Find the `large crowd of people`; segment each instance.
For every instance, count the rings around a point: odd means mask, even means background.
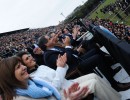
[[[7,34],[0,37],[0,99],[5,100],[49,100],[93,100],[95,96],[100,100],[121,100],[121,95],[117,92],[124,91],[130,89],[130,82],[124,83],[117,82],[113,77],[119,70],[120,72],[121,66],[114,69],[111,68],[111,65],[117,63],[112,56],[100,50],[100,46],[95,41],[94,37],[88,40],[83,37],[78,41],[76,40],[89,30],[89,25],[92,24],[96,26],[102,26],[107,29],[117,37],[118,39],[128,41],[126,42],[130,43],[130,26],[124,24],[114,23],[108,19],[102,19],[98,18],[92,19],[83,19],[78,20],[76,19],[66,24],[61,24],[54,26],[43,28],[33,29],[29,29],[23,32],[16,32],[12,34]],[[114,13],[114,7],[119,7],[124,10],[129,4],[129,0],[123,0],[121,1],[117,1],[113,6],[113,4],[106,7],[101,10],[104,14],[105,13],[110,11]],[[110,84],[106,83],[101,77],[96,74],[94,70],[97,66],[99,69],[109,82]],[[130,13],[126,11],[125,13]]]
[[[124,11],[124,12],[128,17],[130,10],[130,1],[128,0],[118,0],[114,3],[112,3],[106,6],[99,10],[101,11],[101,12],[105,14],[107,13],[111,14],[110,15],[114,13],[115,14],[117,14],[120,9],[123,11]],[[120,17],[118,18],[120,18],[122,17],[118,14]]]
[[[68,24],[56,26],[51,28],[37,29],[28,30],[24,32],[20,33],[10,34],[12,35],[4,36],[0,37],[2,44],[1,49],[4,51],[2,48],[6,48],[7,54],[11,49],[15,51],[11,54],[5,57],[1,58],[0,65],[0,90],[2,97],[6,100],[17,99],[19,100],[33,98],[34,100],[37,98],[45,98],[39,100],[43,100],[47,97],[55,98],[58,100],[77,100],[77,98],[80,100],[84,98],[91,98],[87,100],[91,100],[95,97],[101,100],[107,100],[112,99],[117,100],[122,99],[118,91],[122,91],[126,90],[130,88],[130,82],[125,83],[121,83],[116,81],[113,77],[120,69],[118,66],[117,69],[112,69],[110,66],[115,63],[114,59],[109,55],[101,51],[99,47],[95,42],[93,38],[89,40],[81,39],[80,41],[76,41],[77,37],[78,38],[87,31],[84,24],[79,20],[75,20]],[[125,28],[129,28],[124,25],[121,26],[117,24],[117,25],[108,20],[100,19],[96,19],[94,20],[90,20],[85,24],[92,23],[95,25],[101,25],[108,29],[115,34],[116,31],[111,31],[109,28],[117,27],[117,31],[121,31]],[[96,74],[92,74],[95,67],[98,67],[105,76],[109,82],[110,82],[111,86],[109,85],[103,80],[98,76]],[[77,78],[73,80],[66,80],[65,77],[69,74],[71,75],[66,79]],[[74,70],[78,70],[81,74],[73,73]],[[73,90],[73,86],[75,89],[77,90]],[[78,95],[75,94],[78,93]]]
[[[36,39],[37,40],[39,36],[43,35],[43,32],[44,34],[46,30],[42,29],[30,29],[24,32],[18,32],[14,34],[10,34],[3,36],[0,37],[0,42],[1,40],[0,45],[0,49],[1,53],[0,51],[0,56],[4,58],[7,57],[11,56],[17,52],[23,50],[27,50],[25,49],[29,47],[33,44],[36,43]],[[4,34],[3,32],[2,34]]]
[[[30,29],[26,31],[22,32],[18,32],[13,34],[10,34],[3,36],[0,37],[0,52],[1,50],[0,55],[0,57],[4,58],[7,57],[11,56],[18,52],[18,51],[22,51],[20,50],[24,51],[28,49],[26,48],[28,48],[32,49],[29,47],[33,47],[31,46],[36,43],[37,39],[44,34],[47,34],[51,32],[60,30],[62,29],[58,27],[57,30],[52,27],[48,27],[46,28]],[[72,27],[76,24],[74,23],[79,23],[76,21],[75,22],[67,25],[68,28],[72,29]],[[62,27],[62,25],[59,26]],[[2,34],[4,34],[3,32]]]
[[[96,19],[91,19],[86,21],[86,24],[90,23],[89,24],[91,23],[97,26],[103,26],[104,27],[114,34],[118,39],[128,41],[126,42],[130,43],[130,26],[128,25],[126,25],[122,23],[115,23],[111,21],[109,20],[111,19],[106,19],[94,18]]]
[[[1,36],[0,39],[1,43],[0,41],[0,57],[3,58],[8,57],[13,55],[19,51],[27,51],[28,48],[32,47],[32,45],[36,43],[38,38],[44,34],[52,33],[54,32],[58,32],[59,30],[63,31],[63,27],[65,27],[62,25],[57,26],[59,27],[51,28],[45,28],[41,29],[43,28],[35,29],[30,29],[26,31],[13,34],[9,35]],[[93,23],[95,25],[99,25],[103,26],[108,29],[116,36],[117,36],[118,39],[125,40],[129,43],[130,43],[130,26],[126,25],[122,23],[121,24],[119,23],[114,23],[108,19],[104,19],[97,18],[93,19],[85,20],[86,26],[87,26],[91,23]],[[65,28],[66,27],[68,28],[71,33],[74,26],[81,28],[80,29],[80,31],[78,36],[77,37],[81,36],[81,33],[86,32],[87,30],[84,25],[82,25],[81,21],[77,20],[75,20],[70,23],[66,24]]]

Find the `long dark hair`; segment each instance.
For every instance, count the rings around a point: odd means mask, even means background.
[[[27,88],[27,86],[21,82],[16,79],[15,74],[15,67],[19,62],[20,64],[20,59],[18,57],[14,56],[12,57],[6,58],[2,60],[1,59],[0,66],[0,87],[1,89],[4,94],[4,96],[5,100],[12,100],[14,95],[15,97],[16,95],[15,89],[18,88],[23,88],[23,89]]]
[[[27,71],[29,74],[33,71],[30,71],[30,69],[24,62],[22,58],[24,54],[25,56],[27,54],[28,56],[29,52],[23,51],[20,52],[15,55],[21,59],[21,63],[26,66],[27,66]],[[37,64],[36,63],[35,68],[38,68],[39,65]]]
[[[22,59],[22,56],[26,54],[27,54],[27,55],[31,53],[25,51],[21,51],[19,52],[14,56],[16,56],[20,58],[21,59],[21,63],[26,66]]]

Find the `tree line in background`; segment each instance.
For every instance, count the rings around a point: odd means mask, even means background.
[[[75,9],[71,15],[68,15],[70,16],[66,18],[64,22],[66,23],[71,21],[73,18],[78,18],[76,19],[83,18],[88,14],[102,2],[105,0],[88,0],[88,1],[83,4],[84,5],[79,6]]]

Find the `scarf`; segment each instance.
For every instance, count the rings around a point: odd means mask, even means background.
[[[37,77],[33,78],[33,79],[28,81],[28,88],[26,89],[19,89],[21,88],[16,89],[16,92],[18,95],[27,96],[34,98],[42,98],[54,95],[55,96],[57,100],[61,100],[61,98],[60,94],[56,88],[49,83],[45,81],[40,79],[41,78],[35,78]]]

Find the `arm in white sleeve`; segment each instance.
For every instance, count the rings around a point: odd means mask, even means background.
[[[66,64],[64,68],[62,67],[57,67],[56,71],[56,75],[53,81],[52,82],[53,85],[59,90],[61,87],[64,81],[66,73],[68,69],[68,65]]]

